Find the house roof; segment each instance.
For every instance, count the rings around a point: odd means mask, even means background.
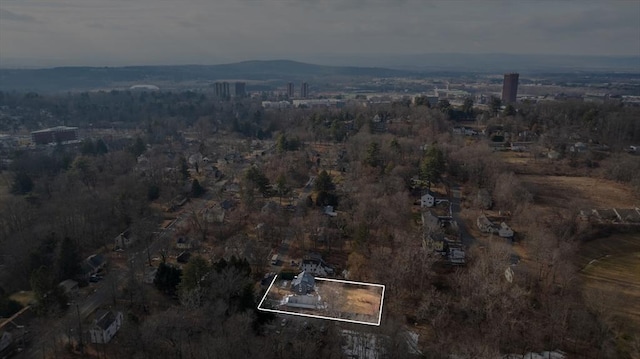
[[[191,253],[189,252],[181,252],[176,258],[177,261],[181,263],[185,263],[188,262],[191,256]]]
[[[116,315],[111,311],[106,311],[103,310],[99,311],[96,317],[96,323],[95,325],[99,328],[103,330],[107,330],[116,319]]]
[[[286,298],[288,304],[300,304],[312,306],[316,306],[318,303],[318,299],[316,296],[304,295],[294,295]]]
[[[188,237],[180,236],[179,238],[178,236],[177,243],[187,243],[189,242],[189,238]]]
[[[59,286],[63,287],[67,292],[73,288],[78,286],[78,282],[75,281],[71,279],[67,279],[59,283]]]
[[[224,209],[226,210],[230,209],[234,206],[234,202],[230,200],[227,199],[222,202],[221,202],[220,206]]]
[[[89,265],[95,269],[99,268],[104,265],[106,261],[105,257],[101,254],[96,254],[89,256],[86,261]]]
[[[312,289],[315,285],[315,278],[309,273],[305,271],[303,271],[291,281],[291,283],[292,287],[299,286],[299,285],[308,286]]]

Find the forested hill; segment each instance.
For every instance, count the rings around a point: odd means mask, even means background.
[[[0,69],[0,90],[37,91],[64,91],[87,90],[123,86],[135,83],[154,83],[171,84],[203,82],[225,79],[260,80],[280,80],[284,82],[306,80],[321,77],[397,77],[412,75],[414,72],[374,67],[356,67],[324,66],[285,60],[274,60],[272,61],[248,61],[230,64],[212,65],[150,66],[106,67],[61,67],[42,69]]]

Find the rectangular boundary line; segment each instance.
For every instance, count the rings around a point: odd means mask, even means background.
[[[273,279],[270,285],[267,289],[267,290],[264,295],[258,306],[258,309],[261,310],[261,307],[263,303],[266,298],[267,294],[268,294],[272,287],[275,282],[275,281],[278,276],[279,275],[275,274]]]
[[[362,282],[343,280],[325,278],[313,277],[318,280],[360,285],[365,286],[373,286],[382,288],[381,301],[379,311],[378,319],[377,323],[360,321],[316,315],[294,312],[272,309],[262,308],[263,303],[275,282],[278,276],[279,275],[275,275],[271,283],[259,304],[257,309],[261,311],[268,312],[290,315],[337,321],[359,324],[375,326],[379,326],[381,324],[381,320],[383,307],[385,290],[386,289],[385,285],[379,284]]]

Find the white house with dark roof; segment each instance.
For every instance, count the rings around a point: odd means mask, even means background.
[[[185,236],[181,236],[176,239],[176,248],[179,249],[188,250],[193,248],[194,246],[194,241],[190,238]]]
[[[130,229],[128,229],[116,236],[114,240],[114,246],[118,248],[129,248],[134,242],[135,241],[134,237],[131,232]]]
[[[97,343],[104,344],[109,342],[121,327],[123,320],[123,315],[121,312],[103,311],[99,311],[94,324],[89,331],[92,344],[93,343]]]
[[[421,198],[420,203],[421,207],[434,207],[436,198],[434,193],[430,191],[427,191],[426,193],[421,196]]]
[[[325,262],[319,254],[313,253],[304,257],[301,263],[301,267],[302,271],[310,273],[319,276],[325,276],[333,274],[334,270]]]

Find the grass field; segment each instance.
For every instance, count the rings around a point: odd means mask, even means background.
[[[605,238],[596,239],[584,244],[580,251],[581,274],[585,279],[585,290],[597,290],[603,292],[607,297],[615,298],[617,302],[625,304],[617,306],[615,311],[624,318],[634,323],[634,327],[640,334],[640,233],[631,233],[627,234],[618,234]]]
[[[581,290],[585,299],[585,304],[592,306],[598,314],[599,319],[615,328],[616,345],[623,352],[634,352],[634,346],[640,337],[640,230],[635,233],[617,233],[610,236],[580,243],[577,262],[582,283]],[[596,177],[604,177],[603,169],[572,168],[566,161],[533,160],[529,154],[504,152],[498,154],[511,170],[518,174],[517,177],[533,195],[532,207],[537,213],[536,222],[553,224],[558,221],[569,219],[580,210],[589,209],[633,208],[640,206],[640,196],[625,184]],[[529,249],[526,240],[526,223],[519,223],[524,226],[525,238],[521,245],[515,245],[514,250],[526,261]]]
[[[577,204],[589,208],[629,208],[636,206],[640,203],[640,198],[633,193],[629,187],[617,182],[603,179],[584,177],[555,176],[543,175],[519,175],[518,177],[534,195],[536,204],[543,206],[558,208],[580,209],[582,208],[571,208]]]

